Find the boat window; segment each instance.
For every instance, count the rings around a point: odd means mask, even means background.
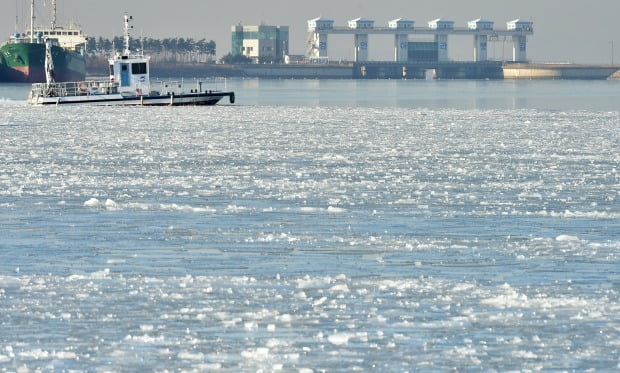
[[[146,74],[147,72],[147,70],[146,63],[135,63],[133,64],[132,65],[132,74]]]
[[[111,64],[109,66],[109,71],[111,76],[115,75],[114,74],[114,66],[115,65]]]

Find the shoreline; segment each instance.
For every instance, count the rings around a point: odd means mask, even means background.
[[[198,64],[152,63],[151,72],[153,76],[199,77],[235,77],[277,79],[469,79],[550,80],[556,79],[573,80],[597,80],[620,79],[620,66],[584,64],[532,63],[506,63],[490,61],[485,63],[463,62],[454,62],[439,64],[408,64],[388,62],[376,62],[316,65],[304,64],[248,64],[244,65]],[[87,76],[107,76],[107,64],[89,59],[87,65]]]

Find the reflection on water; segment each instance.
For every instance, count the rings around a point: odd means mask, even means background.
[[[300,80],[240,79],[227,79],[226,88],[236,92],[237,105],[253,105],[355,107],[443,108],[466,109],[532,109],[555,110],[617,110],[618,106],[619,81],[532,81],[520,80],[516,81],[448,80],[320,80],[316,79]],[[7,99],[25,101],[28,93],[29,84],[0,83],[0,102]]]
[[[239,104],[255,105],[374,107],[430,108],[481,109],[534,109],[557,110],[617,110],[618,92],[618,82],[612,81],[504,81],[438,80],[271,80],[245,79],[229,81],[229,86],[239,93]]]

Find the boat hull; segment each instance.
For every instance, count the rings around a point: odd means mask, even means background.
[[[7,43],[0,47],[0,82],[13,82],[38,83],[46,81],[45,72],[45,45],[36,43]],[[58,46],[52,46],[52,60],[54,64],[54,77],[57,82],[80,81],[85,79],[86,69],[86,60],[81,54],[64,49]]]
[[[131,96],[129,97],[118,94],[102,94],[78,96],[52,97],[34,96],[29,98],[29,102],[34,105],[81,105],[104,106],[200,106],[204,105],[209,106],[217,104],[223,97],[228,97],[230,103],[234,103],[235,99],[234,92],[202,92],[200,93],[191,93],[176,95]]]

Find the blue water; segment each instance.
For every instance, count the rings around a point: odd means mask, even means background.
[[[28,86],[0,84],[0,371],[70,370],[291,371],[456,371],[620,370],[620,150],[619,83],[613,82],[522,81],[303,81],[229,80],[226,88],[235,90],[238,104],[192,108],[144,108],[28,107],[24,101]]]

